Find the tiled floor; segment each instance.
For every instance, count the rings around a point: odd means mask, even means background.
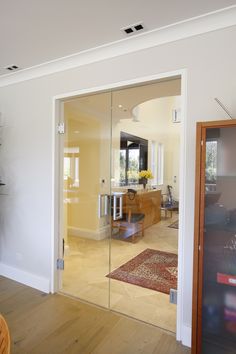
[[[65,257],[65,269],[63,277],[63,292],[79,298],[99,305],[105,307],[109,307],[114,310],[155,325],[173,332],[176,332],[176,305],[170,304],[168,295],[155,291],[112,279],[109,285],[109,280],[106,276],[109,272],[109,240],[96,241],[85,239],[74,236],[69,236],[70,253]],[[172,218],[167,218],[145,230],[145,236],[135,244],[118,240],[111,239],[111,271],[125,263],[146,249],[150,248],[178,254],[178,230],[167,227],[179,217],[175,213]],[[109,288],[110,290],[110,299],[109,296]]]

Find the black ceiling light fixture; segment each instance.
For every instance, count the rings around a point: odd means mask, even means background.
[[[16,65],[10,65],[4,68],[8,71],[14,71],[19,70],[19,67]]]
[[[137,33],[142,31],[145,30],[145,26],[144,26],[143,22],[141,22],[131,25],[128,26],[121,29],[122,32],[126,35],[128,35],[137,34]]]
[[[139,25],[135,25],[134,27],[136,31],[139,31],[144,29],[143,24],[137,24]]]
[[[125,29],[124,28],[124,32],[127,34],[130,34],[134,32],[132,28],[130,27]]]

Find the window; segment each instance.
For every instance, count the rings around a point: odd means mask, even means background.
[[[70,184],[69,182],[70,187],[74,187],[78,188],[79,186],[79,147],[73,147],[71,148],[69,147],[64,149],[64,180],[70,180]]]
[[[164,145],[161,143],[159,143],[158,146],[158,156],[157,173],[157,181],[158,185],[162,185],[164,182]]]
[[[64,179],[67,180],[70,175],[70,171],[71,167],[70,165],[71,159],[68,157],[64,157]]]
[[[126,178],[126,151],[125,149],[121,149],[120,152],[120,182],[121,184],[125,184]]]
[[[75,157],[75,174],[74,185],[77,187],[79,187],[79,157]]]
[[[120,185],[124,185],[137,184],[139,183],[139,171],[147,169],[148,163],[148,159],[147,155],[148,149],[148,141],[139,137],[131,135],[125,132],[121,132],[120,139]]]
[[[131,184],[138,183],[139,179],[139,171],[140,171],[139,167],[140,163],[139,164],[140,158],[140,150],[138,145],[138,147],[134,146],[132,146],[136,144],[129,142],[130,145],[128,147],[128,170],[127,172],[128,184]]]
[[[152,141],[151,146],[151,168],[153,175],[153,184],[158,184],[157,162],[157,145],[156,141]]]
[[[209,184],[216,184],[217,172],[217,140],[212,140],[210,141],[206,141],[206,183]]]

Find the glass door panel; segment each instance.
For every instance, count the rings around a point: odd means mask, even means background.
[[[236,343],[236,139],[236,127],[224,127],[222,128],[206,128],[206,134],[205,157],[205,212],[204,223],[203,246],[204,251],[203,262],[203,280],[202,303],[202,353],[227,354],[235,353]]]
[[[153,84],[114,91],[112,95],[112,162],[111,171],[112,213],[111,223],[112,227],[111,238],[110,301],[110,308],[117,311],[141,320],[167,329],[176,332],[176,305],[169,302],[170,289],[177,290],[177,268],[178,230],[168,228],[169,225],[178,219],[178,208],[177,203],[175,211],[170,205],[166,219],[162,220],[161,215],[161,189],[157,181],[157,158],[159,151],[160,140],[165,146],[169,156],[178,162],[179,126],[172,127],[172,135],[168,138],[170,126],[168,120],[158,121],[158,116],[168,116],[165,110],[167,106],[171,113],[171,98],[168,104],[164,106],[164,101],[154,99],[157,86]],[[164,169],[171,175],[178,175],[178,170],[172,170],[174,163],[170,158]],[[164,176],[166,181],[170,179],[166,172]],[[134,102],[139,105],[132,110]],[[162,186],[164,193],[167,193],[166,188]],[[175,185],[173,190],[177,190]]]
[[[111,131],[111,93],[103,93],[73,99],[64,103],[64,118],[66,129],[64,142],[64,253],[65,269],[63,273],[62,288],[63,292],[104,307],[108,307],[109,297],[109,280],[106,276],[109,272],[110,213],[109,199],[110,193],[110,153]]]

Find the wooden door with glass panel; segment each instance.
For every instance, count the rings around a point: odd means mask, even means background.
[[[194,283],[193,294],[193,315],[192,354],[232,354],[236,352],[236,227],[236,120],[228,121],[198,123],[197,144],[196,186],[195,225]]]

